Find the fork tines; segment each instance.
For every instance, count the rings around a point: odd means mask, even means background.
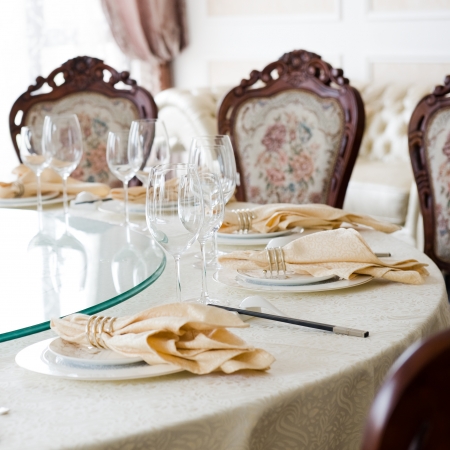
[[[231,210],[237,215],[238,221],[238,225],[239,229],[237,231],[241,234],[246,234],[251,231],[252,225],[252,221],[254,217],[252,213],[249,209],[238,209],[236,210]]]
[[[284,258],[283,251],[281,247],[275,247],[273,248],[268,248],[265,250],[269,267],[270,278],[274,278],[274,274],[276,271],[276,277],[279,278],[280,276],[280,272],[282,272],[284,278],[286,278],[286,266]]]

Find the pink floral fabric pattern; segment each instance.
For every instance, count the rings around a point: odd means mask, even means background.
[[[129,130],[132,121],[139,118],[138,110],[131,101],[119,98],[115,99],[107,97],[101,94],[85,92],[71,95],[54,102],[42,102],[33,106],[28,113],[26,119],[26,124],[35,130],[38,140],[40,140],[45,115],[77,114],[83,137],[83,156],[80,163],[71,176],[84,181],[104,183],[114,187],[121,184],[117,178],[109,171],[106,160],[106,144],[109,131]]]
[[[344,114],[340,104],[334,99],[323,99],[316,95],[305,91],[291,90],[267,98],[251,99],[239,107],[236,118],[234,133],[236,148],[241,160],[241,176],[245,181],[247,201],[258,203],[276,202],[297,203],[326,203],[328,189],[343,134]]]
[[[430,172],[431,184],[433,192],[435,213],[435,236],[434,253],[441,259],[450,263],[450,108],[446,108],[438,111],[432,118],[425,137],[425,146]]]

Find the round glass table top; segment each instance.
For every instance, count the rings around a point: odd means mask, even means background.
[[[92,314],[113,306],[133,296],[154,282],[164,270],[166,260],[163,252],[149,237],[124,227],[81,217],[70,217],[67,226],[63,217],[45,214],[40,215],[35,211],[0,209],[0,342],[49,329],[49,320],[53,317],[61,317],[77,312]]]

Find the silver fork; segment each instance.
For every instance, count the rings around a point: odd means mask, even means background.
[[[281,247],[271,247],[265,249],[265,251],[269,267],[270,278],[274,278],[274,274],[276,270],[276,278],[280,279],[280,272],[282,272],[283,278],[286,278],[286,266],[284,258],[283,251]],[[265,270],[262,272],[267,276],[267,271]]]
[[[238,223],[238,228],[237,232],[241,234],[246,234],[250,232],[251,232],[252,226],[252,220],[255,218],[252,213],[249,209],[236,209],[231,211],[237,215]]]

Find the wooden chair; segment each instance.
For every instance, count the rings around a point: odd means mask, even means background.
[[[324,203],[337,207],[342,207],[348,182],[357,156],[363,133],[365,121],[364,107],[358,91],[350,86],[341,69],[334,69],[318,55],[304,50],[297,50],[284,54],[279,60],[267,65],[261,72],[253,70],[249,79],[245,79],[225,96],[218,112],[218,126],[220,134],[229,134],[233,143],[240,180],[237,195],[238,200],[258,203],[275,202],[304,203]]]
[[[78,116],[84,139],[84,153],[82,161],[71,176],[86,181],[95,181],[113,185],[118,181],[109,171],[106,161],[106,144],[109,131],[127,130],[135,118],[157,118],[157,107],[150,93],[136,84],[135,80],[131,79],[128,72],[118,72],[98,59],[85,56],[71,59],[50,73],[47,78],[37,77],[35,85],[31,85],[26,92],[19,97],[12,107],[9,119],[10,131],[14,147],[20,161],[20,156],[17,138],[22,126],[29,126],[33,128],[39,142],[44,119],[46,115],[69,114],[74,113]],[[37,92],[45,86],[50,92]]]
[[[378,393],[371,408],[364,434],[362,450],[448,450],[450,446],[450,391],[449,387],[450,379],[450,329],[433,336],[425,341],[415,344],[406,351],[395,364],[382,387]]]
[[[425,252],[443,271],[450,272],[450,96],[450,74],[445,78],[444,86],[437,86],[431,94],[424,97],[417,105],[411,117],[408,133],[409,149],[412,166],[418,190],[421,210],[423,217],[425,240]]]

